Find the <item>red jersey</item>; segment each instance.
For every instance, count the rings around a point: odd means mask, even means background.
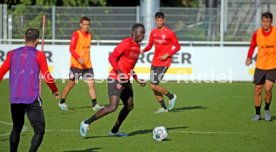
[[[56,86],[53,78],[48,69],[48,67],[45,55],[44,54],[42,51],[37,51],[37,54],[36,59],[39,65],[40,70],[43,76],[44,77],[47,84],[49,86],[53,93],[58,91],[57,87]],[[7,57],[3,64],[2,65],[0,69],[0,81],[2,80],[4,76],[9,70],[11,66],[10,64],[11,64],[12,51],[10,51],[7,55]]]
[[[136,42],[131,38],[127,38],[120,42],[119,44],[114,50],[110,56],[109,57],[109,61],[111,65],[113,68],[109,74],[109,78],[118,79],[116,71],[119,70],[120,70],[128,77],[125,79],[129,79],[132,75],[131,71],[134,69],[135,65],[136,64],[140,54],[140,44]]]
[[[154,28],[151,32],[149,40],[149,44],[144,48],[145,52],[150,50],[152,47],[154,43],[155,45],[155,50],[152,62],[153,67],[154,66],[170,66],[171,62],[171,56],[180,50],[180,45],[177,38],[172,30],[171,30],[167,27],[164,26],[162,29]],[[165,60],[164,61],[160,60],[160,57],[164,55],[164,54],[168,53],[169,55],[169,57]],[[174,45],[174,49],[173,47]]]

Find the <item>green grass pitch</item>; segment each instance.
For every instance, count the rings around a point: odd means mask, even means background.
[[[156,114],[154,112],[159,106],[154,97],[149,85],[143,88],[134,83],[134,99],[135,107],[121,127],[120,131],[129,133],[129,137],[122,138],[114,137],[108,137],[108,132],[112,127],[122,106],[121,103],[116,111],[101,119],[92,124],[86,138],[82,138],[79,134],[79,128],[80,122],[94,114],[90,106],[91,105],[86,84],[80,81],[70,93],[67,99],[70,111],[62,111],[57,107],[58,101],[50,93],[49,89],[44,83],[42,95],[43,104],[46,120],[46,131],[43,142],[39,150],[41,152],[90,152],[94,151],[105,152],[117,151],[121,152],[125,151],[129,152],[135,151],[139,152],[143,151],[202,152],[253,152],[257,151],[276,152],[276,106],[276,100],[272,101],[271,107],[272,121],[268,122],[264,120],[257,122],[251,122],[251,118],[254,114],[253,94],[254,86],[252,83],[244,83],[240,82],[230,83],[183,83],[169,82],[165,84],[161,84],[177,95],[178,99],[174,110],[168,113]],[[8,81],[5,80],[0,83],[0,129],[0,151],[5,152],[9,151],[9,135],[11,128],[11,123],[10,108],[8,100],[9,96]],[[19,150],[23,152],[28,150],[33,132],[29,122],[26,118],[24,130],[21,135]],[[158,142],[152,139],[152,128],[162,125],[168,129],[169,137],[167,141]],[[97,99],[100,104],[108,105],[107,88],[107,83],[96,83]],[[60,91],[61,92],[65,84],[58,80],[57,84]],[[272,91],[276,96],[276,88]],[[263,105],[261,113],[264,114]]]

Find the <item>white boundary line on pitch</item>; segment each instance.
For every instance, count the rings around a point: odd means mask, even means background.
[[[47,129],[44,131],[49,132],[77,132],[80,130],[72,130],[68,129],[56,130],[51,130],[53,129],[47,130]],[[13,124],[8,122],[2,121],[0,121],[0,124],[9,125],[7,126],[12,126]],[[23,127],[22,132],[32,131],[33,130],[28,130],[28,127],[24,126]],[[11,134],[9,133],[3,133],[5,134],[0,134],[0,137],[4,136],[8,136]]]
[[[232,135],[239,134],[243,134],[239,132],[217,132],[203,131],[176,131],[180,133],[193,134],[234,134]]]
[[[4,121],[0,121],[0,124],[8,125],[9,126],[13,126],[13,123],[6,122]],[[28,127],[24,125],[22,131],[23,132],[24,132],[28,131]],[[7,136],[11,134],[9,133],[3,133],[5,134],[0,134],[0,137],[5,136]]]
[[[243,134],[240,132],[219,132],[203,131],[171,131],[174,132],[189,134],[233,134],[231,135]],[[79,130],[64,129],[60,130],[55,130],[51,129],[47,130],[47,129],[44,131],[49,132],[78,132]],[[0,125],[1,124],[12,126],[12,123],[7,122],[3,121],[0,121]],[[28,127],[24,126],[23,127],[22,133],[23,132],[31,131],[33,130],[28,130]],[[7,136],[11,134],[9,133],[3,133],[5,134],[0,134],[0,137],[5,136]]]

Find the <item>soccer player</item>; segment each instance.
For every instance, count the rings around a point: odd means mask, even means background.
[[[20,134],[22,130],[24,123],[25,112],[33,128],[34,133],[29,150],[31,152],[37,151],[39,147],[42,142],[45,131],[45,120],[43,111],[42,106],[42,102],[41,98],[39,94],[39,76],[40,70],[43,75],[47,84],[50,88],[58,100],[59,96],[58,90],[54,81],[48,69],[46,58],[43,52],[37,50],[36,47],[39,41],[39,31],[36,29],[30,28],[25,31],[25,46],[16,49],[9,52],[6,59],[0,69],[0,81],[2,80],[4,75],[10,70],[10,75],[9,79],[10,85],[10,104],[11,113],[13,124],[12,130],[10,136],[10,151],[15,152],[17,151],[20,138]]]
[[[93,74],[94,76],[92,65],[90,58],[90,49],[92,36],[89,31],[90,24],[90,20],[89,18],[84,16],[85,17],[81,17],[80,22],[80,29],[74,32],[73,33],[71,39],[70,47],[71,59],[71,65],[70,70],[69,79],[67,84],[62,92],[61,99],[58,105],[59,106],[61,110],[69,110],[67,105],[65,102],[65,100],[70,91],[78,80],[81,75],[85,81],[86,80],[88,86],[89,94],[91,98],[92,106],[92,110],[97,111],[104,107],[97,104],[95,88],[94,87],[94,83]]]
[[[245,65],[249,66],[252,62],[252,56],[254,52],[256,46],[258,46],[258,53],[256,61],[256,65],[253,82],[255,85],[254,99],[256,114],[251,121],[256,121],[261,120],[261,114],[262,90],[264,89],[265,94],[264,98],[265,102],[265,121],[271,121],[271,115],[269,109],[272,98],[272,89],[276,79],[276,28],[272,26],[273,15],[269,12],[264,12],[261,17],[261,23],[262,27],[256,30],[253,35],[250,46],[247,56]]]
[[[171,93],[165,88],[159,85],[159,84],[170,65],[172,56],[178,51],[180,50],[180,45],[177,38],[172,30],[165,26],[164,27],[165,20],[165,16],[163,12],[157,12],[155,15],[155,22],[157,26],[156,28],[155,28],[151,31],[148,45],[142,50],[141,49],[141,53],[149,51],[152,47],[154,43],[155,49],[153,58],[152,62],[150,79],[151,81],[151,87],[158,102],[160,103],[161,107],[154,113],[159,113],[168,112],[168,110],[172,110],[174,107],[176,100],[177,96],[176,95]],[[166,95],[169,99],[169,107],[167,108],[162,95]]]
[[[145,32],[144,25],[137,23],[132,26],[132,36],[123,40],[114,50],[112,54],[109,57],[109,61],[113,68],[109,75],[107,80],[108,84],[109,105],[98,111],[93,116],[86,120],[81,122],[80,128],[80,132],[81,136],[86,136],[88,129],[89,125],[100,118],[108,114],[113,112],[117,109],[120,99],[123,101],[124,106],[120,112],[115,124],[109,133],[110,136],[116,136],[123,137],[129,135],[125,133],[119,132],[119,128],[129,113],[134,107],[133,100],[133,92],[132,85],[129,80],[131,76],[142,86],[145,86],[145,81],[138,78],[133,70],[136,63],[139,57],[140,51],[140,42],[143,40]]]

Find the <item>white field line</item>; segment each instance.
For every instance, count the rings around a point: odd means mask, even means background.
[[[7,126],[12,126],[13,124],[8,122],[2,121],[0,121],[0,124],[9,125]],[[23,126],[22,132],[26,132],[28,129],[28,127],[27,126]],[[7,136],[11,134],[9,133],[3,133],[5,134],[0,134],[0,137],[5,136]]]
[[[51,129],[47,130],[46,128],[46,132],[79,132],[79,130],[72,130],[68,129],[54,130]],[[7,126],[12,126],[13,124],[8,122],[2,121],[0,121],[0,124],[9,125]],[[34,130],[28,130],[28,127],[24,126],[23,127],[22,132],[32,131]],[[0,134],[0,137],[4,136],[8,136],[11,134],[9,133],[3,133],[5,134]]]
[[[215,132],[205,131],[169,131],[171,132],[175,132],[187,134],[233,134],[231,135],[243,134],[240,132],[219,132],[213,131]],[[79,130],[64,129],[58,130],[49,129],[47,130],[46,128],[46,132],[79,132]],[[0,124],[2,124],[12,126],[12,123],[1,121],[0,120]],[[28,130],[28,127],[24,126],[23,127],[22,133],[23,132],[30,131],[34,131],[32,130]],[[5,136],[7,136],[11,134],[9,133],[3,133],[5,134],[0,134],[0,137]]]
[[[232,135],[239,134],[243,134],[240,132],[217,132],[203,131],[173,131],[175,132],[189,134],[234,134]]]

